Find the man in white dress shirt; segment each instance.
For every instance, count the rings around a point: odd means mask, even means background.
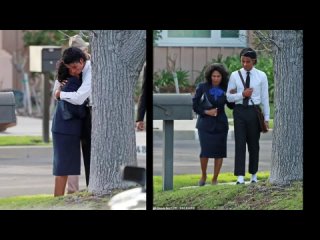
[[[84,120],[83,134],[81,137],[81,141],[82,151],[84,162],[86,182],[87,187],[89,183],[90,165],[91,141],[91,107],[88,100],[91,98],[91,64],[90,60],[87,60],[88,55],[86,54],[80,49],[76,47],[72,47],[65,50],[62,59],[68,68],[71,75],[81,75],[82,79],[82,84],[79,89],[75,92],[64,92],[60,90],[59,86],[59,82],[55,84],[54,91],[54,95],[56,99],[60,100],[64,100],[72,104],[76,105],[80,105],[87,101],[88,101],[88,105],[87,112],[86,116]],[[69,177],[68,178],[68,193],[72,193],[79,190],[79,180],[78,176]]]
[[[249,172],[251,175],[251,183],[257,182],[257,175],[259,160],[259,150],[260,128],[259,122],[256,110],[254,105],[262,105],[265,118],[265,123],[268,129],[270,124],[268,124],[270,112],[268,90],[268,80],[265,73],[255,68],[254,66],[257,62],[257,54],[252,48],[246,48],[241,51],[240,56],[242,67],[240,72],[244,79],[246,87],[245,88],[237,70],[230,75],[227,93],[227,100],[236,104],[233,111],[235,138],[235,166],[234,173],[236,177],[238,175],[237,184],[244,184],[246,151],[246,144],[248,145],[249,159]],[[236,94],[229,93],[234,91],[235,89]]]

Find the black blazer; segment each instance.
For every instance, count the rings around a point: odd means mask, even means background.
[[[193,98],[193,110],[199,115],[197,120],[196,127],[197,129],[206,131],[211,132],[227,132],[229,128],[228,124],[228,120],[225,111],[225,104],[229,105],[229,102],[227,102],[226,95],[220,96],[216,101],[214,98],[209,92],[212,86],[208,83],[200,83],[197,88],[195,95]],[[214,108],[218,108],[218,112],[217,116],[213,117],[208,115],[204,113],[205,109],[200,106],[201,98],[204,93],[206,94],[207,98]]]
[[[82,136],[82,130],[84,122],[82,118],[86,115],[86,109],[85,103],[81,105],[74,105],[70,103],[60,99],[57,103],[53,119],[51,131],[55,133],[65,134],[69,135]],[[80,79],[73,77],[68,78],[67,84],[63,87],[62,91],[68,92],[77,91],[80,86],[81,86],[82,82],[81,75]]]
[[[83,119],[77,118],[72,118],[68,120],[63,119],[63,109],[62,107],[63,101],[58,101],[56,107],[55,113],[53,118],[51,131],[54,133],[58,133],[62,134],[80,136],[82,135],[83,121],[84,123]]]
[[[64,120],[67,120],[73,118],[84,118],[86,115],[86,101],[81,105],[75,105],[63,100],[62,101],[61,105]],[[80,79],[79,79],[75,77],[70,77],[67,79],[68,81],[64,87],[61,90],[65,92],[73,92],[78,90],[82,84],[82,75],[80,75]]]

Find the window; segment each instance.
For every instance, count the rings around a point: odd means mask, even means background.
[[[239,38],[239,30],[221,30],[221,38]]]
[[[181,46],[204,47],[247,47],[247,30],[161,30],[162,39],[157,40],[157,44],[159,47],[164,46]]]
[[[209,30],[168,30],[168,37],[171,38],[210,38],[211,36],[211,31]]]

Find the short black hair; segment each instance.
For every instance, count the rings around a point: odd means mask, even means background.
[[[68,78],[72,76],[69,74],[69,70],[65,64],[64,64],[61,60],[58,66],[57,73],[57,79],[59,82],[63,82],[62,81],[67,79]]]
[[[76,63],[80,62],[80,59],[83,59],[84,62],[85,60],[86,62],[87,58],[85,54],[80,48],[75,47],[72,47],[65,49],[62,56],[62,60],[65,64]]]
[[[221,82],[219,86],[225,91],[227,90],[229,76],[228,72],[224,66],[223,64],[215,63],[208,66],[205,72],[205,78],[208,84],[212,84],[211,76],[214,71],[218,71],[221,75],[222,77]]]
[[[242,56],[248,57],[254,60],[255,60],[255,65],[257,62],[257,55],[256,51],[251,48],[244,48],[240,53],[240,60]]]

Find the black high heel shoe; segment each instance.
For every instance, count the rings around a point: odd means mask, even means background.
[[[206,181],[200,180],[198,183],[199,186],[204,186],[206,183]]]

